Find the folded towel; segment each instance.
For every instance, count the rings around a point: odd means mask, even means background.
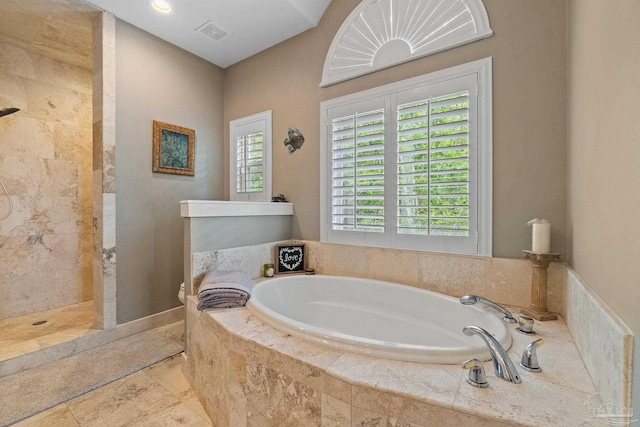
[[[199,302],[196,309],[201,310],[212,308],[231,308],[244,306],[250,297],[251,287],[251,281],[249,277],[246,273],[239,271],[231,271],[216,270],[207,272],[199,288],[198,295]]]

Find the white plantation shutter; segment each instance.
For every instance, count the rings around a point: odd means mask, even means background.
[[[332,229],[346,231],[384,232],[384,111],[379,109],[333,119],[331,124],[332,154],[331,162],[332,214]]]
[[[322,209],[321,238],[326,241],[491,256],[491,156],[491,58],[471,63],[322,103],[321,205]]]
[[[463,91],[408,103],[397,106],[397,233],[402,234],[434,235],[447,236],[469,236],[469,91]]]
[[[259,131],[242,135],[238,135],[236,139],[236,189],[237,193],[263,192],[263,163],[264,159],[263,152],[263,132]]]
[[[271,110],[261,113],[235,120],[230,122],[230,156],[229,160],[230,168],[230,200],[235,201],[271,201],[271,125],[272,121]]]

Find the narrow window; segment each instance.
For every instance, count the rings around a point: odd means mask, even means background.
[[[230,199],[234,201],[270,201],[271,193],[271,111],[270,111],[231,121],[230,126]]]

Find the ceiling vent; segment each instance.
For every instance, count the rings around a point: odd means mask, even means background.
[[[207,21],[202,25],[195,30],[196,31],[214,40],[214,41],[218,41],[222,39],[229,34],[209,21]]]

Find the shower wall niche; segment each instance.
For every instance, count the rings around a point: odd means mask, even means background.
[[[93,228],[92,151],[92,71],[46,57],[9,44],[0,43],[0,108],[11,107],[21,108],[19,112],[0,118],[0,177],[11,196],[14,212],[0,224],[0,320],[35,312],[82,302],[92,299]],[[0,219],[8,210],[9,204],[5,193],[0,191]]]

